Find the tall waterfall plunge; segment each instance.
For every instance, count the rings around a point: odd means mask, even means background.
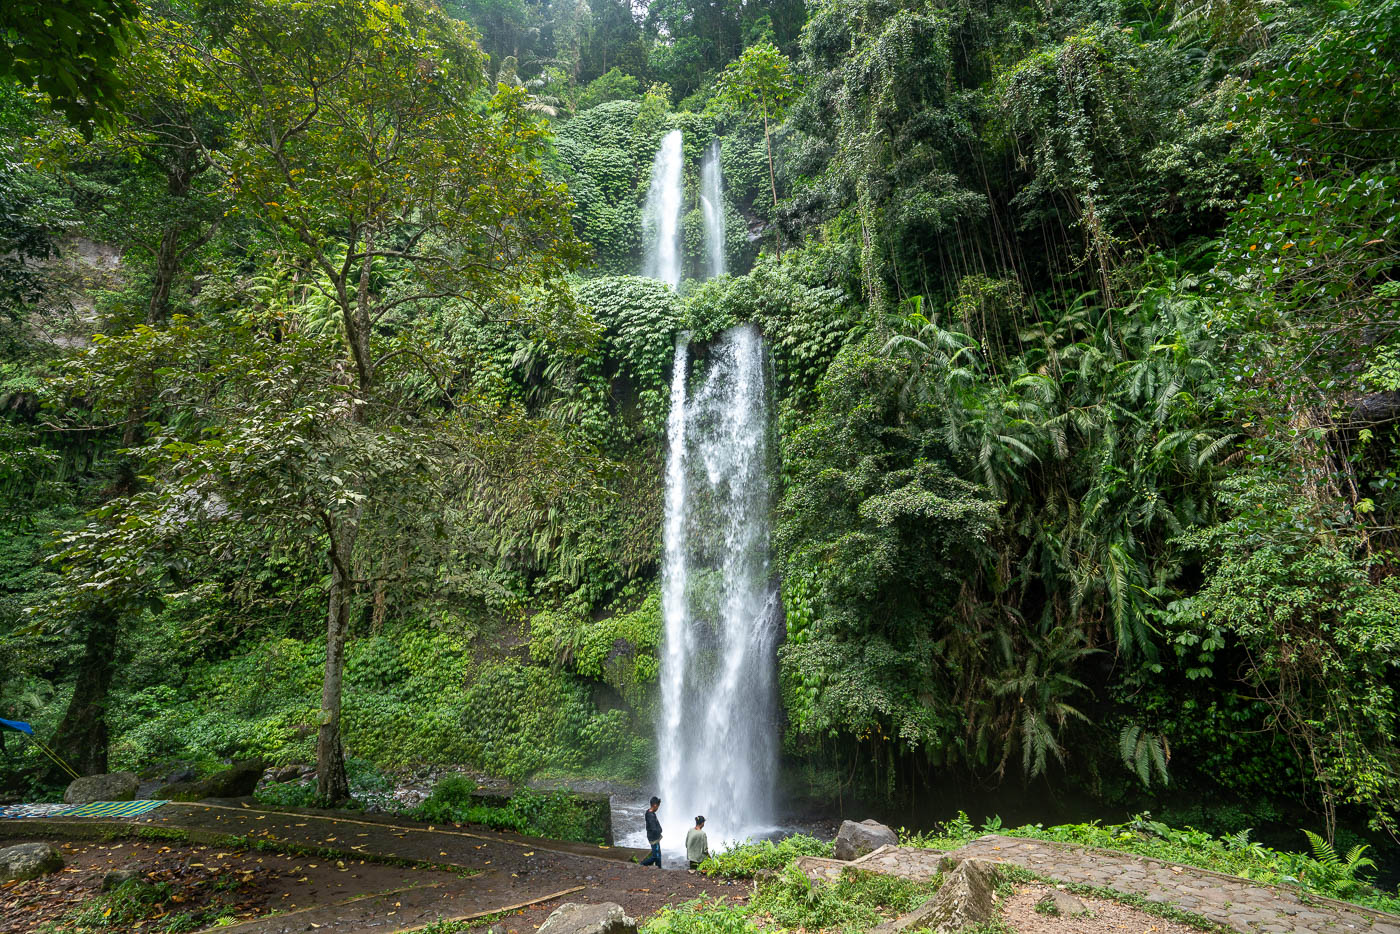
[[[690,348],[683,337],[677,347],[673,371],[668,436],[662,587],[665,634],[661,671],[662,719],[659,728],[660,784],[667,849],[675,850],[695,814],[705,814],[712,843],[738,841],[771,827],[772,788],[776,770],[776,696],[774,651],[779,630],[778,595],[772,581],[769,559],[770,457],[770,415],[763,340],[751,324],[725,331],[709,349],[705,373],[691,399],[689,392]]]
[[[648,192],[643,211],[643,234],[647,246],[642,275],[666,282],[674,289],[678,288],[681,279],[680,218],[681,212],[683,155],[681,130],[673,130],[664,137],[654,159]]]
[[[725,213],[724,209],[720,141],[715,139],[707,149],[701,165],[701,187],[700,198],[704,224],[706,256],[706,273],[709,278],[725,274],[727,267],[725,251]]]

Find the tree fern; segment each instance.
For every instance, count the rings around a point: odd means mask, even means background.
[[[1375,867],[1374,861],[1364,855],[1370,847],[1364,844],[1353,846],[1344,857],[1338,854],[1334,846],[1316,833],[1305,829],[1304,833],[1308,839],[1313,853],[1313,859],[1309,868],[1322,884],[1329,886],[1339,894],[1345,895],[1364,885],[1364,881],[1357,877],[1361,870]]]
[[[1138,776],[1145,786],[1151,786],[1154,772],[1164,785],[1169,782],[1168,767],[1170,751],[1166,738],[1150,732],[1135,723],[1126,726],[1120,731],[1119,750],[1123,763]]]

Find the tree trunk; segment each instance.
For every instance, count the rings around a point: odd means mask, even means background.
[[[317,743],[317,792],[322,804],[333,806],[344,802],[350,798],[340,731],[345,644],[348,631],[354,583],[350,571],[359,518],[357,509],[332,532],[330,550],[331,578],[328,597],[327,650]]]
[[[77,669],[73,696],[51,743],[56,753],[82,775],[104,774],[108,768],[108,725],[105,717],[109,691],[115,667],[114,657],[117,643],[118,617],[114,609],[105,603],[100,603],[88,612],[88,624],[83,657]],[[66,783],[70,778],[55,768],[52,774]]]
[[[776,186],[768,117],[765,100],[763,108],[765,139],[770,177],[770,187],[775,211],[774,218],[774,223],[777,257],[781,261],[782,250],[780,230],[778,226],[777,212],[778,200],[776,193]]]
[[[173,227],[164,231],[155,258],[154,282],[147,314],[147,324],[154,325],[164,324],[168,316],[171,287],[178,268],[180,229]]]

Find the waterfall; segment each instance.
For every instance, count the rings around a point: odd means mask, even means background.
[[[725,240],[725,215],[723,197],[723,187],[719,140],[714,140],[707,149],[701,165],[701,205],[704,221],[706,260],[706,273],[708,277],[720,276],[726,273]]]
[[[674,289],[679,287],[681,275],[680,228],[683,156],[681,130],[673,130],[664,137],[654,159],[648,192],[643,213],[643,230],[646,247],[643,275],[666,282]]]
[[[753,325],[741,325],[723,333],[708,351],[705,371],[692,400],[687,395],[691,348],[685,335],[677,343],[672,379],[665,500],[663,590],[664,644],[661,669],[662,716],[659,726],[659,775],[667,850],[680,846],[693,817],[704,813],[712,845],[742,840],[772,827],[772,786],[777,771],[775,649],[780,623],[769,561],[770,453],[769,404],[763,340]]]

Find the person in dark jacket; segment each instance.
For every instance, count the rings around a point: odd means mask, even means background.
[[[653,796],[650,800],[650,806],[644,815],[645,819],[647,839],[651,849],[650,855],[642,861],[640,865],[654,865],[659,867],[661,863],[660,843],[662,836],[662,832],[659,820],[656,815],[660,802],[658,797]]]

